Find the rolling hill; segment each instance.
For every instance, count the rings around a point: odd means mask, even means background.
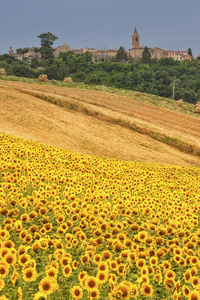
[[[9,134],[64,149],[70,149],[75,152],[125,160],[132,160],[140,162],[157,163],[185,166],[200,166],[200,118],[183,107],[179,109],[173,104],[166,107],[161,107],[162,99],[158,105],[151,104],[153,97],[134,92],[124,95],[78,88],[75,84],[68,87],[55,84],[43,84],[0,80],[0,133]],[[155,101],[159,102],[159,96]]]

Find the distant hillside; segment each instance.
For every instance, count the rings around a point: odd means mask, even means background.
[[[7,81],[0,80],[0,133],[6,133],[65,149],[70,149],[78,153],[93,154],[102,157],[110,157],[119,159],[146,162],[170,164],[185,166],[200,165],[200,118],[192,113],[192,106],[188,104],[179,107],[171,100],[160,98],[156,96],[119,90],[110,90],[113,93],[89,90],[82,88],[78,89],[76,84],[69,87],[52,84],[43,84]],[[102,90],[109,90],[102,87],[96,87]],[[162,105],[166,107],[157,107]]]

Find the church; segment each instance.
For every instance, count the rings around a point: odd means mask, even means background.
[[[156,58],[158,59],[162,57],[167,58],[172,58],[175,60],[181,61],[185,59],[187,59],[191,60],[193,58],[189,55],[188,55],[187,51],[182,51],[166,50],[162,50],[162,49],[157,47],[153,48],[148,48],[151,54],[151,58]],[[140,46],[140,37],[137,31],[136,27],[135,26],[134,32],[132,36],[132,47],[133,48],[129,49],[129,55],[135,59],[136,60],[140,58],[142,58],[142,54],[144,49],[144,47]]]

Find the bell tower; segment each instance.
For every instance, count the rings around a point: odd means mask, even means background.
[[[140,47],[139,44],[139,35],[138,35],[136,27],[135,26],[134,32],[132,36],[132,48],[136,48]]]

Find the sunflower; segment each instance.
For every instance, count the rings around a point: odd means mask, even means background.
[[[33,220],[37,215],[38,214],[34,211],[30,213],[29,214],[29,219]]]
[[[19,273],[16,271],[15,270],[10,278],[13,285],[14,287],[16,283],[16,282],[20,277]]]
[[[124,264],[120,264],[118,267],[117,273],[122,276],[125,277],[126,273],[126,265]]]
[[[128,250],[123,250],[122,252],[121,250],[120,256],[121,258],[126,260],[128,256],[128,254],[131,252]]]
[[[145,260],[142,258],[141,258],[137,260],[136,263],[136,267],[140,269],[142,269],[146,264]]]
[[[67,265],[63,268],[62,273],[64,277],[70,277],[71,273],[72,273],[72,269],[70,265]]]
[[[188,298],[190,293],[190,289],[185,285],[183,285],[182,288],[182,292],[184,296],[184,297]]]
[[[98,272],[96,277],[98,278],[100,284],[101,284],[105,283],[108,279],[108,273],[103,271],[100,271]]]
[[[5,278],[6,277],[8,273],[9,267],[6,262],[2,262],[4,261],[0,262],[0,278]]]
[[[29,267],[30,268],[25,268],[27,269],[23,270],[23,279],[25,282],[29,282],[36,281],[36,280],[38,276],[37,272],[35,268]]]
[[[136,260],[136,254],[134,252],[130,252],[128,255],[128,260],[131,262],[135,262]]]
[[[192,276],[196,276],[197,275],[198,269],[196,267],[192,267],[190,270],[191,277]]]
[[[95,254],[93,258],[93,260],[94,264],[98,265],[101,261],[102,260],[102,256],[99,254]]]
[[[9,300],[5,295],[1,295],[3,296],[0,296],[0,300]]]
[[[21,222],[25,222],[29,221],[29,215],[28,214],[24,214],[22,215],[21,216]]]
[[[71,290],[71,294],[74,299],[75,297],[75,300],[78,300],[82,298],[83,296],[83,291],[81,287],[76,285],[77,286],[74,286]]]
[[[10,248],[8,249],[14,248],[14,243],[12,241],[8,240],[8,241],[3,242],[3,247]]]
[[[29,259],[30,261],[30,256],[28,254],[24,253],[25,254],[20,255],[19,259],[18,257],[18,262],[20,266],[24,266],[27,262],[28,264]]]
[[[190,261],[193,266],[199,266],[199,258],[197,256],[193,256]]]
[[[38,226],[34,225],[30,227],[29,230],[30,233],[33,234],[38,231]]]
[[[60,261],[61,266],[64,267],[67,265],[69,265],[72,259],[70,258],[72,257],[63,257]]]
[[[147,266],[149,276],[153,275],[154,274],[154,270],[153,267],[149,266]]]
[[[99,282],[98,278],[97,278],[93,276],[88,276],[87,274],[85,282],[85,289],[90,292],[91,292],[97,288],[99,284]]]
[[[72,264],[72,267],[74,270],[78,268],[78,263],[75,259]]]
[[[100,295],[100,290],[99,292],[98,288],[95,289],[90,292],[90,299],[98,299]]]
[[[191,282],[193,287],[195,288],[199,286],[200,288],[200,278],[195,276],[195,277],[192,278]]]
[[[90,258],[88,254],[84,255],[82,255],[80,259],[83,266],[88,263],[89,263]]]
[[[27,230],[22,230],[20,233],[20,239],[23,240],[25,239],[27,234],[28,234]]]
[[[169,279],[167,278],[165,279],[164,280],[164,285],[167,290],[171,290],[174,286],[175,283],[173,279]]]
[[[134,298],[136,298],[138,295],[138,288],[136,284],[132,284],[131,288],[131,292],[132,292]]]
[[[22,295],[23,295],[21,286],[19,286],[17,292],[18,296],[18,300],[22,300]]]
[[[116,271],[118,269],[118,265],[116,261],[112,260],[114,261],[110,261],[109,264],[111,270]]]
[[[176,274],[175,273],[175,272],[171,270],[167,270],[165,274],[165,278],[171,279],[175,279]]]
[[[142,231],[138,233],[138,237],[139,241],[143,243],[144,242],[145,242],[148,236],[148,233],[146,231]]]
[[[97,266],[98,271],[107,271],[108,270],[108,266],[106,262],[101,262],[98,266],[98,268]]]
[[[131,248],[132,244],[132,241],[127,238],[126,238],[124,242],[124,246],[127,248]]]
[[[151,297],[153,294],[153,287],[147,283],[144,283],[142,286],[141,293],[142,291],[142,295],[143,294],[147,297]]]
[[[155,283],[156,282],[159,284],[163,283],[162,282],[162,274],[160,273],[156,273],[154,276]]]
[[[47,296],[42,292],[38,292],[34,295],[33,300],[43,300],[47,299]]]
[[[131,287],[127,284],[125,283],[127,282],[124,282],[120,283],[116,288],[115,286],[114,292],[117,297],[117,299],[129,299],[130,297],[130,296],[129,292],[131,291]]]
[[[3,290],[3,289],[5,285],[5,284],[4,280],[0,278],[0,291]]]
[[[32,236],[29,234],[28,233],[24,239],[24,241],[28,244],[30,244],[32,241]]]
[[[39,284],[39,291],[45,294],[46,295],[48,295],[52,293],[57,290],[58,290],[58,285],[56,281],[56,280],[51,277],[46,277],[42,279]]]
[[[144,275],[149,275],[149,271],[147,266],[144,266],[141,270],[141,274]]]
[[[106,250],[102,252],[102,256],[105,260],[112,259],[112,253],[108,250]]]
[[[57,278],[58,271],[55,267],[51,266],[47,266],[45,270],[45,273],[47,277],[50,277]]]
[[[158,262],[158,258],[156,256],[152,256],[149,261],[151,266],[157,266]]]
[[[192,300],[200,300],[200,295],[199,291],[191,291],[189,295],[189,298],[187,299]]]
[[[190,270],[186,270],[186,273],[185,271],[184,276],[185,282],[190,282],[191,280],[191,275]]]

